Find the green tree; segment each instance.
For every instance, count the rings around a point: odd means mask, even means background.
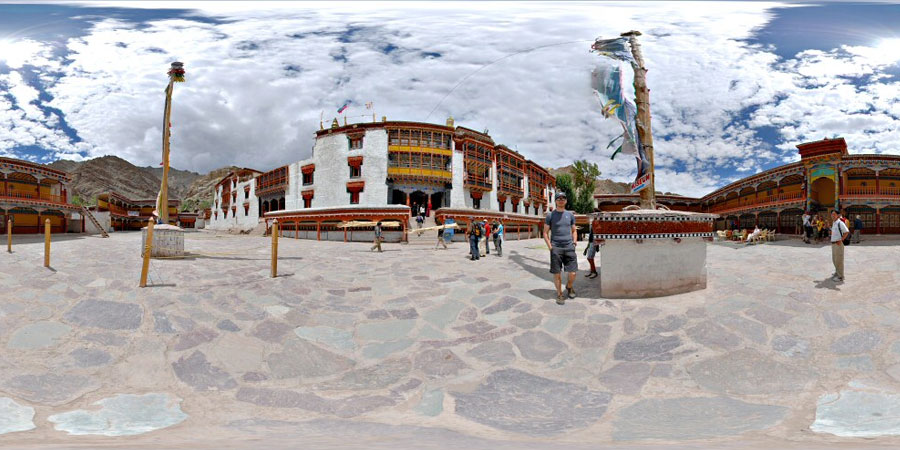
[[[575,190],[573,180],[571,175],[567,174],[561,174],[556,177],[556,182],[557,190],[565,193],[568,200],[566,208],[572,211],[573,207],[573,202],[575,199]]]
[[[570,196],[571,209],[581,214],[588,214],[593,212],[594,208],[594,200],[593,195],[596,185],[597,178],[601,175],[601,171],[596,163],[592,163],[586,160],[576,160],[573,165],[573,174],[574,184],[573,189],[575,192],[574,198]]]

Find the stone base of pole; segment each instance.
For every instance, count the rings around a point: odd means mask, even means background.
[[[184,230],[176,226],[165,224],[158,224],[154,226],[152,247],[151,254],[152,257],[175,257],[184,256]],[[147,230],[145,226],[142,230],[142,241],[141,248],[146,248],[146,240]]]
[[[666,296],[703,289],[707,287],[706,244],[713,239],[713,226],[716,215],[711,214],[655,210],[633,210],[617,212],[602,212],[594,214],[593,231],[601,242],[599,254],[600,262],[600,296],[606,298],[646,298]]]

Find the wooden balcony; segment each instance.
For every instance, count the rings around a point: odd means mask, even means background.
[[[894,187],[882,187],[876,192],[876,187],[866,187],[862,188],[847,188],[841,197],[846,198],[875,197],[895,197],[900,196],[900,188]]]
[[[757,200],[753,199],[744,203],[737,205],[718,205],[710,208],[709,212],[719,214],[734,212],[751,209],[775,206],[794,203],[805,199],[803,191],[794,193],[782,194],[764,197]]]
[[[19,199],[35,201],[42,201],[61,204],[66,204],[62,196],[45,194],[38,195],[37,193],[31,193],[11,190],[5,193],[0,192],[0,197],[12,199]]]

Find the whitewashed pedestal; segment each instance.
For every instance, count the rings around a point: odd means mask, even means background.
[[[618,212],[602,212],[595,214],[593,225],[594,232],[600,241],[600,295],[605,298],[645,298],[666,296],[703,289],[707,287],[706,244],[713,239],[713,225],[716,215],[675,211],[634,210]]]
[[[184,256],[184,230],[180,227],[164,224],[154,225],[153,236],[153,240],[151,252],[151,257]],[[146,241],[147,227],[142,228],[142,236],[141,253],[146,246]]]

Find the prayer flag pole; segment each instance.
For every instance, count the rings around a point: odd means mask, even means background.
[[[157,202],[157,210],[160,224],[168,224],[169,217],[168,202],[168,186],[170,125],[171,107],[173,88],[175,82],[185,82],[184,75],[183,63],[179,62],[173,62],[168,72],[169,78],[169,83],[165,91],[166,97],[164,115],[162,160],[163,170],[161,183],[161,187]]]
[[[646,82],[646,76],[647,70],[644,64],[640,45],[637,39],[641,32],[633,30],[620,35],[628,38],[635,62],[632,66],[634,70],[634,78],[635,100],[637,111],[637,130],[638,138],[650,165],[648,186],[640,191],[641,200],[640,205],[642,209],[656,210],[655,185],[655,175],[652,137],[649,92]]]

